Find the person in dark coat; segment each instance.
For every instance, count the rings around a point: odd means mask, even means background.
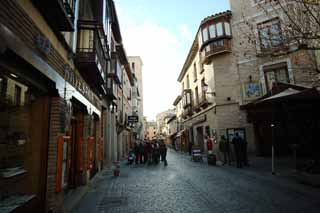
[[[139,149],[138,147],[139,151],[138,149],[140,158],[139,161],[140,159],[140,164],[143,164],[144,162],[144,147],[141,141],[139,144]]]
[[[139,146],[135,141],[134,145],[134,149],[135,159],[135,164],[138,164],[139,158],[140,157],[139,154]]]
[[[158,164],[160,159],[159,146],[160,145],[156,142],[152,145],[154,145],[153,148],[153,155],[152,153],[153,157],[153,162],[156,164]]]
[[[222,135],[220,140],[219,143],[219,150],[223,153],[224,157],[224,161],[223,165],[224,165],[228,162],[229,165],[231,165],[231,159],[230,146],[229,141],[227,141],[224,135]]]
[[[143,157],[144,155],[144,164],[148,162],[148,143],[146,142],[144,142]]]
[[[161,158],[161,161],[164,162],[164,166],[167,166],[167,158],[166,160],[167,152],[167,148],[165,143],[163,142],[161,142],[159,149],[160,154]]]
[[[152,162],[152,143],[151,145],[150,141],[148,141],[146,146],[146,150],[145,150],[147,154],[148,158],[147,156],[149,166]]]
[[[243,144],[241,143],[244,143],[242,138],[240,137],[238,133],[236,133],[234,138],[233,138],[232,142],[234,146],[236,158],[237,166],[237,168],[242,168],[242,164],[243,160],[242,157],[243,159],[242,148]]]
[[[249,166],[247,151],[247,141],[243,139],[242,140],[243,143],[241,143],[241,150],[243,165],[245,166]]]

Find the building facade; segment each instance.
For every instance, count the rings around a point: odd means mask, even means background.
[[[5,0],[0,2],[0,36],[2,41],[0,51],[0,113],[2,118],[0,124],[0,212],[4,208],[16,212],[61,212],[64,207],[64,203],[76,188],[88,184],[91,180],[104,166],[117,159],[116,113],[119,108],[118,97],[118,90],[121,86],[121,69],[126,71],[127,77],[131,77],[130,68],[125,60],[124,49],[122,45],[119,25],[113,0],[101,0],[93,2],[88,0],[68,1],[53,0],[44,2],[36,0],[16,1],[9,1]],[[16,199],[19,205],[9,206],[4,205],[8,197]]]
[[[241,86],[236,62],[236,58],[233,53],[233,45],[234,39],[232,33],[231,25],[232,15],[231,10],[206,17],[201,23],[178,79],[181,84],[182,93],[181,95],[183,111],[182,113],[183,125],[183,129],[187,132],[183,135],[189,143],[185,146],[197,145],[204,151],[206,151],[204,136],[211,136],[216,144],[223,134],[230,142],[236,132],[249,143],[249,150],[253,151],[253,138],[251,125],[246,122],[246,114],[240,110],[241,99],[240,90]],[[177,100],[174,104],[180,104]]]
[[[156,132],[158,139],[165,139],[167,135],[166,120],[166,119],[175,115],[175,110],[173,109],[169,109],[167,110],[157,114],[156,117]]]
[[[152,121],[148,121],[150,122],[146,122],[145,135],[145,140],[153,140],[157,138],[157,134],[156,129],[157,131],[157,126],[156,122]]]
[[[134,128],[135,138],[142,140],[144,139],[144,125],[143,118],[144,120],[143,107],[143,74],[142,72],[143,64],[142,60],[140,56],[129,56],[128,58],[135,81],[134,88],[132,93],[133,97],[132,102],[133,108],[132,115],[137,116],[138,116],[138,122],[134,124]]]
[[[307,47],[312,44],[305,40],[301,37],[301,40],[292,39],[292,36],[300,37],[287,27],[295,23],[287,17],[282,7],[275,2],[271,1],[261,1],[251,0],[249,1],[230,1],[233,17],[231,22],[234,42],[233,43],[234,52],[237,58],[237,67],[242,88],[242,104],[255,103],[255,99],[262,95],[267,98],[282,92],[283,99],[279,99],[279,105],[281,102],[282,108],[274,103],[274,110],[264,104],[251,108],[247,110],[250,122],[254,124],[255,139],[257,154],[262,155],[270,155],[272,143],[276,143],[276,154],[282,155],[286,155],[292,152],[289,144],[292,143],[300,144],[299,135],[293,136],[293,133],[315,137],[313,133],[303,130],[307,125],[309,130],[314,129],[317,124],[318,113],[312,110],[306,110],[305,106],[297,100],[292,104],[296,106],[294,110],[288,107],[286,98],[291,91],[301,91],[315,87],[319,87],[319,75],[317,69],[317,51]],[[285,10],[291,13],[293,8],[297,15],[301,8],[296,2],[282,1]],[[306,22],[296,22],[302,32],[309,32],[314,30],[312,24]],[[317,105],[307,97],[303,97],[305,104],[312,105]],[[300,11],[301,16],[293,15],[295,20],[299,19],[304,20],[305,16],[303,11]],[[306,139],[303,144],[313,144]],[[291,116],[280,117],[284,113]],[[278,135],[274,138],[272,134]],[[271,127],[275,127],[274,131]]]

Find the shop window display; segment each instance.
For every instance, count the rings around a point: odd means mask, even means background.
[[[0,160],[0,212],[4,209],[15,209],[14,205],[21,205],[34,197],[37,191],[38,183],[31,183],[34,175],[39,175],[38,163],[34,162],[40,151],[33,151],[41,146],[34,146],[40,144],[37,134],[31,129],[38,126],[31,123],[40,119],[35,119],[34,113],[39,109],[33,104],[36,100],[36,95],[32,88],[19,77],[14,74],[3,72],[0,75]],[[10,205],[9,199],[15,204],[10,206]],[[3,207],[2,203],[6,203],[7,206]]]

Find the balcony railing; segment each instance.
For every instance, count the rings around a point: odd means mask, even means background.
[[[32,0],[33,4],[38,8],[48,23],[55,29],[61,31],[74,31],[75,8],[75,0],[47,0],[49,1],[41,0]]]
[[[201,55],[201,59],[202,63],[206,64],[209,63],[210,60],[212,56],[220,54],[227,53],[231,52],[231,42],[230,38],[224,38],[222,39],[214,40],[209,43],[206,43],[202,48]]]
[[[78,45],[76,53],[76,62],[79,68],[80,72],[83,76],[87,82],[93,86],[99,86],[106,83],[107,59],[105,50],[106,50],[103,33],[101,31],[99,27],[100,26],[93,22],[80,22],[78,28]]]
[[[192,116],[193,114],[192,106],[189,106],[185,108],[182,113],[182,116],[184,119],[188,117],[188,116]]]

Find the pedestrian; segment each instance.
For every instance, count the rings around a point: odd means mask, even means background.
[[[144,143],[143,155],[144,157],[144,163],[145,165],[148,161],[148,150],[147,152],[148,148],[148,145],[146,141]]]
[[[238,133],[236,133],[234,138],[232,140],[233,146],[234,144],[235,154],[236,156],[237,168],[242,168],[242,162],[243,164],[242,156],[243,158],[242,149],[242,145],[243,141],[241,137],[240,137]]]
[[[144,147],[141,141],[139,144],[138,152],[139,150],[139,155],[140,159],[138,160],[140,160],[140,164],[144,164]]]
[[[131,149],[128,155],[128,164],[131,165],[132,165],[133,162],[135,157],[133,149],[132,151]]]
[[[207,147],[208,155],[209,155],[213,153],[213,142],[209,136],[207,134],[205,138],[206,139]]]
[[[135,164],[138,164],[139,160],[139,156],[140,158],[139,153],[139,144],[138,146],[137,142],[134,143],[134,148],[135,160]]]
[[[192,155],[192,147],[193,145],[191,141],[188,143],[188,147],[189,155]]]
[[[228,162],[229,165],[231,165],[231,161],[230,146],[229,141],[227,141],[224,135],[222,135],[220,140],[219,143],[219,150],[223,153],[224,157],[224,161],[223,165],[224,165]]]
[[[149,157],[147,157],[148,161],[148,165],[150,165],[152,162],[152,143],[151,145],[150,141],[148,141],[146,147],[147,156]]]
[[[159,145],[157,142],[155,142],[153,148],[153,162],[156,164],[158,164],[160,160]]]
[[[167,163],[166,155],[167,157],[167,149],[166,145],[163,141],[160,143],[159,152],[160,150],[161,161],[164,162],[164,166],[165,166],[169,165]]]
[[[242,140],[241,147],[241,151],[243,163],[244,166],[249,166],[248,160],[247,149],[247,141],[241,138]]]

